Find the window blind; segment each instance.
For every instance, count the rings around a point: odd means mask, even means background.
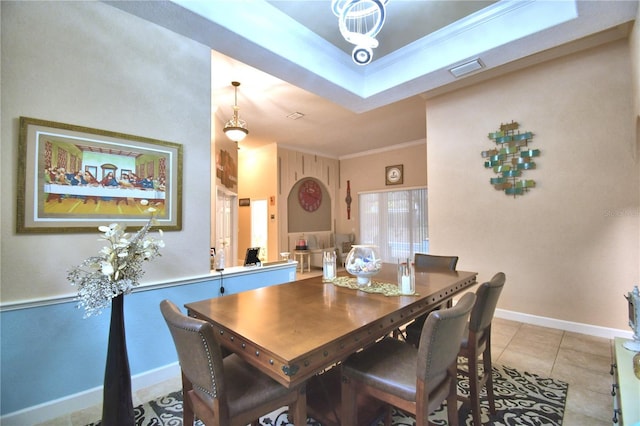
[[[359,194],[360,244],[373,244],[378,246],[383,262],[395,263],[398,259],[403,260],[409,258],[413,259],[415,252],[428,253],[429,249],[428,230],[428,204],[426,188],[404,190],[377,192]]]

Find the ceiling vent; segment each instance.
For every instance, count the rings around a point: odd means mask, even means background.
[[[484,64],[478,59],[462,64],[453,68],[449,70],[454,77],[458,78],[462,76],[478,70],[484,68]]]
[[[292,120],[296,120],[301,118],[304,117],[304,114],[299,112],[294,112],[286,116],[288,118]]]

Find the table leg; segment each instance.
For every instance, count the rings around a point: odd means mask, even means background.
[[[307,382],[307,409],[308,415],[319,421],[324,426],[347,426],[340,420],[342,403],[341,398],[341,385],[340,366],[336,366],[327,371],[313,377]],[[356,402],[358,413],[358,420],[357,425],[350,426],[370,426],[377,419],[381,417],[384,412],[385,404],[370,396],[366,395],[360,395],[356,397]]]

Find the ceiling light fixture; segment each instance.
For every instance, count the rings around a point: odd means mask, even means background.
[[[227,136],[227,137],[233,141],[238,142],[242,140],[247,136],[249,132],[245,121],[239,118],[239,109],[238,105],[237,96],[238,86],[240,86],[240,83],[234,81],[230,83],[235,87],[235,102],[233,108],[233,118],[226,123],[224,127],[224,132]]]
[[[373,55],[373,48],[378,47],[378,41],[374,38],[380,31],[384,23],[386,14],[385,5],[390,0],[332,0],[332,11],[338,18],[340,32],[347,42],[351,43],[356,45],[352,52],[352,58],[355,63],[359,65],[365,65],[371,62]]]

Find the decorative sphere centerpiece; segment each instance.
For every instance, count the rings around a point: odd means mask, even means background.
[[[377,246],[373,245],[353,245],[346,258],[345,267],[348,273],[357,277],[357,282],[359,286],[363,287],[371,285],[371,277],[377,274],[381,269],[382,263]]]

